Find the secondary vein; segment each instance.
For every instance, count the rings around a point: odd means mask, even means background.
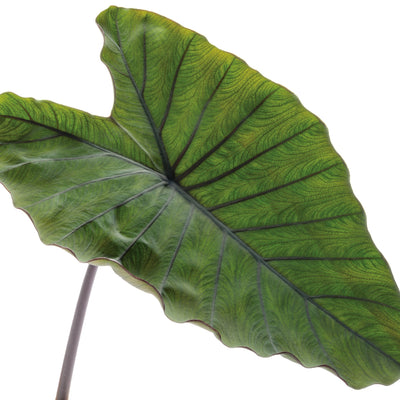
[[[172,191],[169,197],[162,207],[160,209],[150,221],[140,232],[135,238],[132,242],[118,258],[116,258],[117,261],[122,260],[125,256],[132,248],[137,242],[152,226],[156,221],[162,214],[168,206],[172,200],[173,196],[174,197],[175,193],[176,192]]]
[[[174,265],[177,256],[183,241],[185,235],[190,224],[193,215],[194,209],[194,205],[192,204],[187,218],[186,220],[183,228],[173,255],[170,261],[170,262],[159,289],[159,292],[162,293],[163,289],[168,278]]]
[[[216,274],[214,285],[214,289],[212,302],[211,309],[210,322],[210,326],[213,327],[213,323],[214,319],[216,302],[219,283],[222,266],[224,252],[225,252],[226,241],[227,235],[225,231],[223,231],[223,236],[221,245],[220,250],[218,262]]]
[[[342,163],[336,163],[327,167],[300,178],[281,185],[275,187],[270,189],[267,189],[263,191],[236,199],[222,203],[216,205],[208,208],[209,211],[213,211],[218,209],[236,204],[245,201],[276,191],[297,183],[308,179],[327,171],[332,168],[341,164]]]
[[[280,88],[277,88],[268,93],[245,117],[241,119],[233,129],[221,140],[208,151],[188,168],[182,173],[176,177],[176,181],[180,181],[187,176],[207,159],[231,138],[244,123]]]
[[[233,63],[237,59],[234,56],[233,59],[225,71],[222,77],[206,102],[203,107],[198,118],[195,126],[185,146],[175,161],[172,167],[175,171],[184,156],[192,143],[195,136],[201,124],[204,115],[210,103],[217,92],[228,73]]]
[[[105,210],[81,224],[76,227],[71,231],[59,239],[56,243],[60,243],[83,227],[87,225],[111,211],[123,206],[149,192],[161,186],[165,186],[167,184],[164,182],[160,182],[147,188],[142,191],[115,205]]]

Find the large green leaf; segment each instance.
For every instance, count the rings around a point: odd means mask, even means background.
[[[352,387],[360,388],[373,383],[389,384],[400,377],[400,295],[387,264],[372,242],[366,228],[365,215],[350,188],[347,168],[330,144],[326,127],[318,118],[306,110],[291,92],[263,77],[235,56],[217,49],[202,36],[158,15],[149,12],[111,7],[97,17],[105,39],[102,57],[112,75],[115,91],[115,102],[110,118],[99,117],[47,101],[24,99],[8,92],[0,96],[0,180],[12,194],[15,205],[30,215],[43,241],[71,250],[81,262],[110,265],[127,280],[159,295],[167,315],[175,321],[197,321],[213,330],[226,345],[248,347],[263,357],[281,352],[308,367],[325,366],[333,370]]]

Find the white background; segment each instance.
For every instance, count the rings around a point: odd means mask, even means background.
[[[365,208],[372,237],[391,265],[396,279],[400,283],[398,188],[399,152],[400,68],[399,47],[400,31],[398,1],[339,0],[331,1],[288,0],[238,1],[126,1],[120,0],[116,5],[155,11],[205,35],[210,42],[241,57],[266,76],[295,92],[306,107],[319,116],[329,127],[332,142],[349,167],[353,189]],[[399,399],[400,382],[388,387],[376,385],[361,391],[352,390],[332,374],[321,369],[306,369],[279,356],[263,359],[244,349],[227,349],[209,332],[189,324],[176,324],[166,319],[156,298],[132,287],[106,267],[100,269],[95,283],[81,342],[70,396],[71,400],[179,399],[265,399],[269,398],[328,399]],[[9,400],[54,398],[66,342],[77,296],[86,267],[62,250],[42,245],[29,219],[24,213],[13,208],[10,196],[4,188],[0,189],[0,398]],[[94,21],[97,14],[110,5],[109,0],[30,1],[0,1],[0,92],[12,91],[20,95],[51,100],[104,116],[111,112],[113,93],[107,68],[98,60],[103,38]]]

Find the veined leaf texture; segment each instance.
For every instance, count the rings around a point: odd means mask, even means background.
[[[213,329],[225,345],[247,347],[262,356],[285,353],[307,367],[328,366],[352,387],[359,388],[375,383],[389,384],[398,379],[400,372],[400,296],[387,263],[374,245],[366,228],[364,211],[351,190],[347,168],[330,143],[326,127],[317,117],[305,109],[293,93],[264,77],[239,58],[214,47],[202,36],[156,14],[144,11],[111,7],[99,15],[97,21],[104,35],[103,61],[111,71],[115,92],[114,106],[110,118],[100,117],[51,102],[23,98],[11,93],[0,95],[0,180],[12,194],[15,206],[29,213],[44,243],[57,245],[72,251],[81,262],[111,265],[116,272],[132,283],[150,289],[161,298],[167,316],[176,321],[198,321]]]

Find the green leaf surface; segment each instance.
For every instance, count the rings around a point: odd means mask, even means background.
[[[211,45],[204,37],[165,18],[149,12],[111,7],[99,15],[97,21],[104,35],[102,58],[112,74],[115,92],[114,106],[110,118],[99,117],[47,101],[38,101],[7,93],[0,96],[0,180],[12,194],[15,205],[29,214],[43,242],[69,249],[80,261],[112,266],[116,272],[135,285],[159,295],[167,316],[176,321],[197,321],[213,330],[225,345],[247,347],[263,357],[282,353],[308,367],[324,366],[334,371],[352,387],[359,388],[375,383],[390,384],[400,377],[400,295],[387,263],[374,245],[366,228],[365,214],[351,190],[347,168],[330,143],[326,127],[319,119],[304,108],[294,94],[248,67],[244,61]]]

